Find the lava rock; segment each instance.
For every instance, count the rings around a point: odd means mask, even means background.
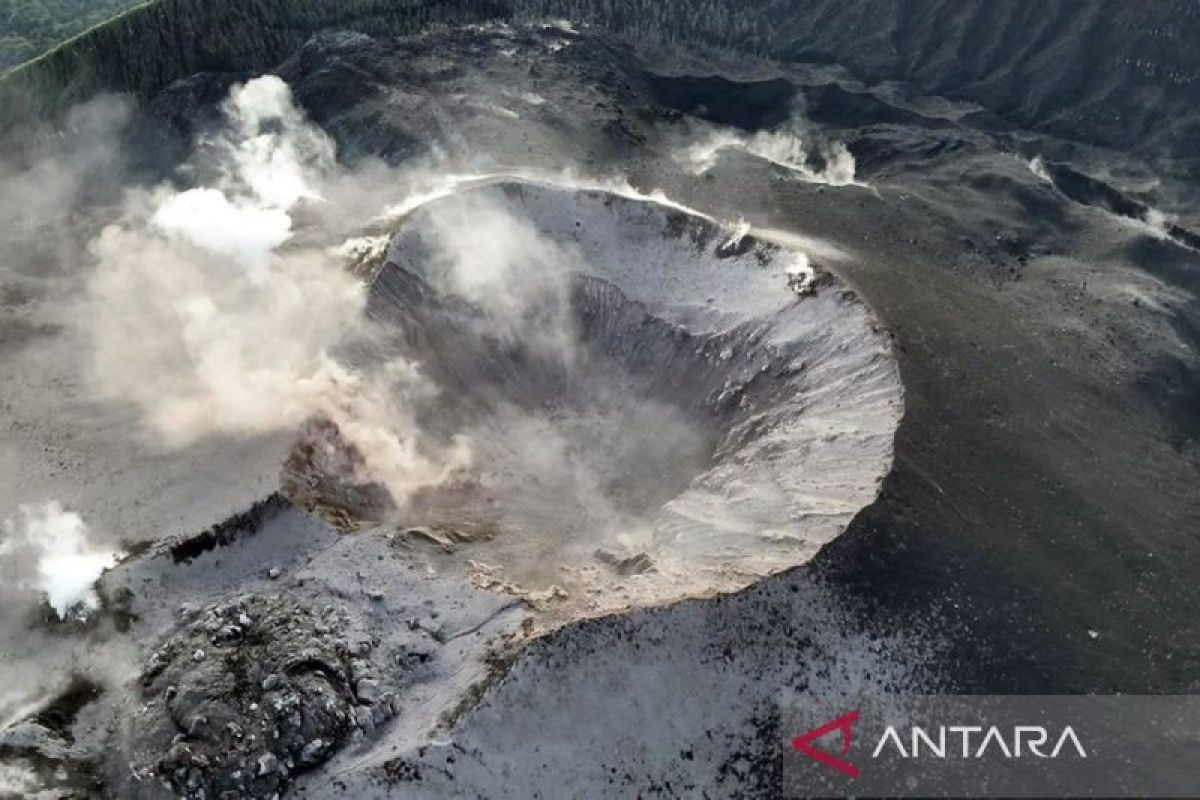
[[[360,712],[360,703],[385,705],[384,715],[391,715],[395,696],[384,692],[379,679],[366,673],[371,664],[353,657],[346,642],[362,639],[346,612],[330,604],[318,610],[281,597],[249,595],[205,607],[154,652],[149,673],[143,673],[143,693],[149,718],[134,736],[144,764],[178,795],[190,798],[231,796],[268,797],[283,791],[296,770],[310,769],[324,762],[355,731],[370,731],[378,715]],[[253,635],[245,635],[245,622],[254,620]]]
[[[356,685],[356,694],[358,699],[361,703],[369,705],[374,703],[379,697],[380,693],[380,683],[376,680],[368,678],[363,678],[358,681]]]

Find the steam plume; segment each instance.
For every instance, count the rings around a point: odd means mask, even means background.
[[[102,572],[116,563],[118,553],[90,542],[88,529],[79,515],[64,509],[58,502],[51,501],[39,506],[21,505],[17,519],[7,519],[4,524],[5,539],[0,545],[0,557],[7,561],[5,570],[18,585],[35,588],[41,592],[60,619],[83,619],[98,608],[98,599],[93,587]]]
[[[855,178],[856,161],[844,143],[829,140],[811,127],[798,109],[788,122],[776,129],[759,131],[749,134],[733,129],[704,124],[696,128],[690,141],[675,151],[675,160],[695,174],[701,174],[713,168],[724,153],[731,150],[748,153],[788,170],[807,182],[837,186],[864,185]]]
[[[234,88],[224,106],[226,128],[206,145],[194,172],[211,176],[207,184],[180,192],[169,186],[129,194],[122,221],[104,229],[89,246],[96,265],[89,284],[85,319],[92,348],[91,379],[103,397],[137,406],[149,431],[168,447],[182,447],[209,436],[251,436],[295,429],[313,416],[328,419],[361,454],[360,476],[387,485],[401,506],[412,489],[439,481],[466,457],[462,442],[448,453],[425,448],[403,406],[393,398],[421,389],[422,378],[412,365],[399,363],[365,374],[350,368],[336,355],[340,345],[367,334],[362,322],[366,288],[324,246],[293,244],[294,213],[301,204],[321,204],[321,183],[335,180],[334,144],[296,109],[286,83],[269,75]]]

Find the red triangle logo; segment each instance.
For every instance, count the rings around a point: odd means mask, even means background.
[[[860,774],[858,768],[844,759],[851,749],[853,738],[853,725],[858,721],[860,714],[859,710],[855,710],[808,731],[793,739],[791,744],[794,749],[803,754],[854,779]],[[840,757],[813,746],[813,742],[836,730],[841,730],[842,742]]]

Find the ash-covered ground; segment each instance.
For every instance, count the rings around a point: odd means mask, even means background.
[[[1186,692],[1196,687],[1197,454],[1195,189],[1158,159],[1034,132],[964,99],[927,95],[900,81],[864,82],[840,65],[773,61],[690,45],[640,47],[596,25],[540,22],[451,26],[405,37],[322,31],[278,64],[191,74],[141,99],[103,95],[75,107],[6,161],[0,331],[3,503],[0,794],[129,797],[763,797],[778,789],[778,704],[792,692],[831,698],[865,691]]]

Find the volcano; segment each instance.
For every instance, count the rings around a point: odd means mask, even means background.
[[[0,794],[124,797],[780,797],[781,707],[799,696],[832,707],[860,694],[1186,694],[1196,687],[1200,344],[1196,16],[1190,2],[843,2],[446,2],[147,2],[1,77],[0,175],[1,520]],[[46,599],[67,573],[88,599],[64,620]]]

